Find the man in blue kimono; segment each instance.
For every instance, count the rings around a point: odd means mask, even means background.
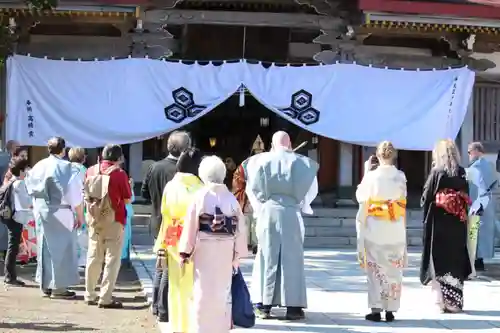
[[[63,159],[65,155],[65,142],[63,138],[55,137],[48,141],[48,151],[50,155],[37,163],[24,179],[28,193],[33,199],[33,210],[37,226],[37,237],[38,263],[36,275],[36,280],[40,285],[44,295],[56,299],[75,299],[75,293],[67,289],[80,282],[78,267],[76,235],[76,229],[84,222],[83,211],[83,187],[79,173],[70,162]]]
[[[303,222],[300,210],[310,213],[310,204],[317,194],[317,183],[316,176],[319,166],[315,161],[295,153],[291,149],[291,143],[290,138],[286,132],[279,131],[273,135],[272,144],[272,150],[252,157],[247,164],[247,171],[248,175],[246,193],[257,217],[256,234],[258,245],[258,250],[253,269],[251,298],[255,304],[257,316],[263,319],[270,318],[272,306],[287,307],[286,320],[299,320],[304,318],[303,309],[307,307],[303,246],[304,232]]]
[[[484,149],[482,144],[478,142],[474,142],[469,145],[468,150],[470,161],[469,167],[476,176],[469,184],[470,187],[469,192],[472,202],[480,200],[485,203],[480,205],[476,212],[472,212],[480,216],[480,223],[478,235],[477,248],[475,267],[477,271],[484,271],[484,259],[492,259],[494,255],[495,223],[495,204],[492,197],[492,191],[497,185],[497,176],[493,165],[484,156]]]

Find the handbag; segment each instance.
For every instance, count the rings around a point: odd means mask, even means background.
[[[232,281],[231,289],[232,303],[232,316],[233,324],[240,327],[245,328],[252,328],[255,324],[255,316],[252,303],[250,298],[250,294],[247,286],[240,269],[239,269],[233,274]]]

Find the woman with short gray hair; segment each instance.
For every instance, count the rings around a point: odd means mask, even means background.
[[[203,333],[208,332],[229,333],[231,326],[231,306],[228,302],[228,293],[231,287],[232,277],[232,270],[239,268],[239,260],[247,255],[246,230],[244,219],[239,203],[223,182],[226,174],[226,168],[224,162],[216,156],[209,156],[203,159],[199,167],[198,175],[205,184],[203,188],[198,191],[186,215],[184,226],[178,247],[182,265],[188,262],[193,262],[195,272],[192,299],[192,312],[189,325],[191,333]]]
[[[199,176],[202,181],[207,184],[208,183],[223,184],[226,174],[226,168],[225,164],[221,159],[216,156],[206,156],[202,161],[199,168]]]

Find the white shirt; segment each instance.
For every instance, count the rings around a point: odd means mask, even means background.
[[[23,180],[18,179],[14,177],[14,182],[12,186],[12,200],[14,211],[13,220],[24,225],[34,218],[32,210],[32,199],[28,194],[26,186]]]

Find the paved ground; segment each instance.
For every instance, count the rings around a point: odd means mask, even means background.
[[[38,288],[32,281],[35,270],[35,266],[27,266],[20,269],[20,277],[29,284],[27,288],[12,288],[6,289],[0,283],[0,333],[70,332],[99,332],[108,333],[119,332],[134,333],[157,332],[156,323],[148,308],[147,300],[143,295],[140,283],[133,268],[123,268],[120,274],[118,286],[115,296],[124,303],[126,309],[116,310],[100,309],[86,305],[83,301],[83,286],[78,286],[74,288],[78,295],[78,299],[74,301],[43,299]]]
[[[397,314],[397,321],[390,324],[383,323],[377,324],[366,322],[363,317],[367,310],[367,301],[365,277],[356,264],[354,252],[343,250],[336,251],[328,250],[316,251],[308,250],[306,254],[306,268],[309,306],[306,321],[293,323],[274,320],[258,321],[254,329],[235,329],[234,333],[270,333],[276,331],[289,331],[309,333],[357,333],[361,332],[374,333],[384,333],[389,332],[406,333],[443,332],[451,330],[470,332],[474,330],[500,332],[500,283],[484,277],[466,283],[465,292],[465,314],[440,314],[433,304],[432,296],[428,287],[421,286],[418,280],[418,272],[419,252],[411,253],[410,268],[406,269],[401,309]],[[145,228],[136,228],[136,263],[139,275],[148,292],[151,285],[150,276],[154,268],[154,260],[151,254],[151,246],[145,235]],[[243,265],[243,270],[246,277],[250,276],[252,260],[248,258]],[[169,333],[168,324],[161,327],[162,332]]]
[[[398,321],[391,324],[382,323],[378,324],[366,322],[363,317],[367,310],[365,277],[356,265],[354,252],[344,250],[335,251],[329,250],[308,250],[306,254],[306,269],[309,305],[305,321],[292,323],[274,320],[258,321],[254,329],[235,329],[234,333],[270,333],[276,331],[289,331],[309,333],[361,333],[384,333],[388,332],[405,333],[445,332],[451,330],[470,332],[474,330],[500,332],[500,283],[484,277],[466,283],[465,296],[465,313],[456,315],[440,314],[434,306],[429,288],[420,286],[417,276],[419,253],[411,253],[410,267],[406,272],[401,309],[397,314]],[[126,310],[103,310],[85,305],[82,300],[83,287],[76,287],[80,299],[75,301],[51,300],[40,297],[38,288],[31,282],[27,288],[11,288],[6,290],[0,285],[0,332],[5,333],[15,332],[24,333],[47,332],[99,332],[108,333],[119,332],[132,333],[155,332],[170,332],[167,325],[158,328],[149,312],[148,303],[143,296],[140,286],[141,283],[149,295],[151,291],[151,276],[154,269],[154,259],[151,253],[151,240],[145,227],[135,226],[134,231],[135,252],[133,256],[133,263],[137,273],[131,269],[122,269],[116,296],[125,302]],[[20,270],[22,278],[27,281],[32,281],[34,267],[25,267]],[[246,259],[243,264],[244,276],[248,278],[251,271],[252,259]],[[490,269],[490,275],[494,273],[497,269]]]

